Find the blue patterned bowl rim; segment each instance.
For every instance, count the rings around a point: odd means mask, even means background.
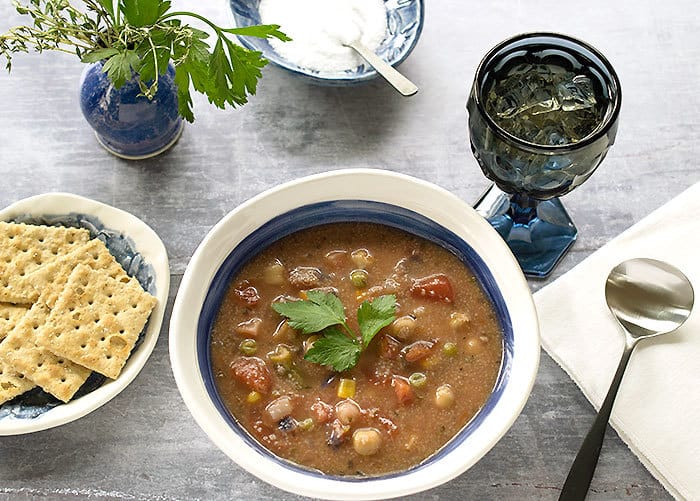
[[[278,487],[297,494],[328,499],[356,499],[387,498],[418,492],[445,482],[469,468],[504,435],[524,406],[534,381],[539,360],[539,339],[536,314],[527,284],[514,257],[500,237],[473,209],[450,193],[427,182],[391,172],[369,169],[347,169],[303,178],[269,190],[239,206],[217,223],[200,245],[187,268],[172,313],[170,331],[170,355],[176,382],[186,404],[200,426],[222,450],[241,466],[260,478]],[[503,364],[494,392],[482,410],[449,444],[424,463],[408,470],[384,476],[364,478],[328,476],[293,464],[271,454],[240,428],[224,407],[214,386],[208,359],[208,343],[210,328],[223,294],[231,278],[244,262],[274,240],[299,229],[328,222],[349,220],[376,222],[403,229],[443,245],[471,266],[496,308],[505,333]]]
[[[337,200],[303,206],[276,217],[254,231],[232,250],[214,276],[200,313],[197,334],[197,351],[200,372],[210,397],[222,416],[250,447],[274,461],[283,462],[289,468],[305,472],[310,475],[327,476],[278,457],[265,448],[244,430],[226,408],[216,388],[211,363],[210,349],[211,331],[219,309],[233,278],[248,261],[278,240],[295,232],[323,224],[342,222],[356,222],[375,223],[397,228],[435,243],[449,250],[474,272],[480,284],[496,311],[503,333],[503,358],[498,378],[491,395],[482,409],[448,444],[415,468],[422,468],[437,460],[454,449],[455,445],[463,441],[487,417],[502,394],[510,373],[513,354],[513,334],[511,320],[507,307],[488,268],[472,247],[454,234],[425,217],[406,209],[378,202],[359,200]],[[363,481],[367,478],[345,477],[334,477],[346,481]],[[388,478],[404,474],[400,472],[383,475],[376,478]]]
[[[351,72],[324,74],[302,68],[279,55],[266,40],[255,40],[259,45],[252,43],[248,37],[238,37],[241,44],[251,50],[261,51],[266,59],[272,63],[302,78],[317,84],[329,86],[347,86],[359,84],[375,79],[379,74],[370,65],[363,65],[361,72]],[[423,0],[398,0],[399,8],[410,8],[414,9],[416,27],[412,30],[410,40],[402,46],[400,51],[389,55],[387,62],[393,66],[398,66],[411,54],[418,42],[422,33],[425,13]],[[257,7],[259,2],[255,1],[255,10],[252,14],[248,10],[251,5],[245,5],[239,0],[230,0],[232,16],[236,26],[241,27],[257,23],[259,18]],[[379,50],[381,56],[386,50],[382,45]],[[252,15],[256,16],[251,24]],[[386,4],[390,0],[384,0]]]

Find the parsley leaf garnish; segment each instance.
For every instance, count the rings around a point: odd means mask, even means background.
[[[307,291],[308,300],[275,303],[271,306],[276,312],[288,318],[289,325],[307,335],[319,332],[328,327],[335,325],[345,325],[346,321],[345,310],[339,298],[333,294],[316,291]]]
[[[364,348],[367,348],[368,344],[381,329],[391,324],[395,319],[395,311],[396,303],[395,296],[391,295],[385,295],[376,298],[372,301],[364,301],[358,309],[357,316]]]
[[[309,361],[323,365],[327,365],[332,366],[335,371],[342,372],[348,370],[356,365],[363,350],[357,339],[352,339],[343,333],[336,327],[329,327],[324,332],[322,337],[316,341],[306,354],[304,358]]]
[[[287,318],[290,326],[306,335],[320,332],[321,336],[306,353],[304,358],[312,362],[330,366],[336,371],[341,372],[348,370],[356,365],[361,354],[380,330],[395,321],[396,301],[395,295],[386,295],[378,297],[371,301],[364,301],[358,309],[357,316],[360,332],[359,336],[351,330],[347,323],[344,306],[336,295],[320,291],[308,291],[306,300],[281,303],[275,303],[271,306],[276,312]]]

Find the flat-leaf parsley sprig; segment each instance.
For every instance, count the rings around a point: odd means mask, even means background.
[[[199,14],[187,11],[170,12],[171,2],[167,0],[81,0],[80,8],[74,5],[75,0],[13,0],[18,13],[32,18],[31,25],[14,27],[0,37],[0,54],[6,58],[8,72],[12,66],[12,55],[21,52],[52,50],[74,53],[85,63],[104,61],[103,69],[117,89],[136,74],[142,94],[152,100],[158,89],[158,78],[165,73],[171,60],[175,68],[175,82],[178,88],[179,114],[191,123],[194,119],[190,89],[206,95],[210,103],[220,108],[245,104],[248,96],[255,94],[262,67],[267,64],[261,52],[249,50],[233,42],[229,35],[236,35],[291,40],[274,25],[261,25],[238,28],[222,28]],[[212,47],[207,41],[209,33],[183,23],[182,18],[195,19],[211,28],[216,39]]]
[[[318,333],[322,335],[305,354],[304,359],[318,364],[331,366],[337,372],[347,371],[356,365],[362,353],[380,330],[395,321],[396,307],[396,297],[392,295],[385,295],[363,302],[357,310],[357,319],[360,331],[359,335],[348,326],[344,307],[340,299],[334,294],[312,290],[307,293],[307,300],[273,303],[272,308],[281,315],[287,318],[290,327],[299,330],[305,335]]]

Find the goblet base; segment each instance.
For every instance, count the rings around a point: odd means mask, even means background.
[[[494,184],[477,202],[474,207],[494,227],[507,243],[518,261],[525,275],[540,278],[547,277],[576,240],[577,229],[558,198],[542,201],[528,198],[518,194],[513,195],[502,192]]]

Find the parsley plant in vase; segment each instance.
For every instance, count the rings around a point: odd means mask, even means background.
[[[232,35],[237,35],[288,40],[277,25],[263,25],[240,28],[222,28],[198,13],[186,11],[175,11],[168,0],[15,0],[14,5],[18,13],[31,18],[31,23],[13,28],[0,36],[0,52],[7,60],[7,70],[11,70],[13,53],[52,50],[75,54],[88,66],[82,74],[80,102],[83,112],[101,144],[112,153],[125,158],[136,159],[157,155],[174,144],[180,136],[184,120],[193,121],[191,90],[206,95],[210,103],[220,108],[241,106],[246,103],[249,95],[255,94],[262,67],[267,63],[260,52],[249,50],[233,42]],[[207,28],[209,32],[193,27],[188,21]]]

